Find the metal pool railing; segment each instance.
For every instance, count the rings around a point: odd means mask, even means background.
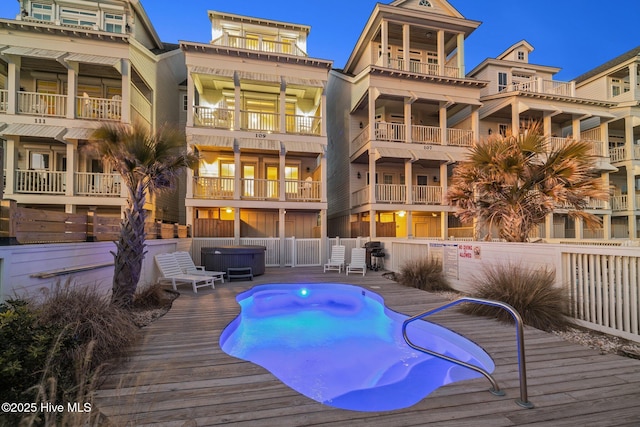
[[[409,346],[415,349],[458,365],[475,371],[481,374],[489,380],[492,386],[490,392],[495,395],[502,396],[505,394],[499,387],[495,379],[485,370],[479,367],[424,348],[413,343],[409,338],[407,334],[407,325],[415,320],[422,319],[428,316],[439,312],[456,305],[467,302],[498,307],[508,311],[514,319],[516,326],[516,334],[518,357],[520,388],[520,399],[516,399],[516,403],[520,406],[530,409],[535,406],[528,399],[526,378],[526,368],[525,351],[523,337],[523,329],[521,316],[513,307],[506,303],[478,298],[464,297],[434,309],[422,313],[407,319],[403,322],[402,331],[404,339]]]

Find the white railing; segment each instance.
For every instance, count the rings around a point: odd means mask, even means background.
[[[406,200],[406,185],[396,184],[376,184],[375,191],[376,202],[389,203],[404,203]]]
[[[385,67],[397,70],[408,71],[414,73],[432,75],[440,75],[439,65],[437,64],[428,63],[417,61],[409,61],[408,68],[405,70],[405,59],[389,58]],[[380,59],[378,65],[384,64]]]
[[[544,79],[543,78],[542,83],[541,93],[563,96],[575,96],[574,85],[570,82],[557,81]]]
[[[352,204],[355,208],[355,206],[361,206],[370,203],[370,191],[369,186],[365,187],[357,190],[352,193]]]
[[[439,127],[432,126],[412,125],[412,142],[416,143],[433,144],[442,144],[442,129]]]
[[[247,111],[241,110],[241,128],[245,130],[252,130],[278,132],[279,128],[279,113],[271,113]]]
[[[317,266],[322,265],[321,248],[322,239],[318,238],[308,238],[304,239],[294,238],[286,238],[287,246],[291,248],[291,251],[286,251],[287,254],[291,253],[287,257],[287,265],[302,267],[307,266]]]
[[[321,181],[292,180],[285,180],[285,196],[287,201],[321,201]]]
[[[458,67],[446,66],[444,68],[444,74],[446,77],[459,78],[460,78],[460,70]]]
[[[286,132],[291,133],[307,135],[321,135],[321,117],[317,116],[293,115],[286,115],[285,119],[286,121]]]
[[[474,142],[474,136],[473,131],[469,130],[457,129],[452,129],[448,128],[447,131],[447,145],[469,147],[473,146]]]
[[[563,253],[563,264],[564,282],[568,284],[568,290],[571,296],[571,315],[577,319],[604,328],[605,333],[609,330],[638,336],[640,328],[639,315],[638,311],[640,306],[639,294],[640,286],[640,256],[586,253],[568,253]]]
[[[556,151],[562,147],[566,144],[567,140],[566,138],[558,137],[548,137],[547,146],[548,144],[548,151]]]
[[[412,185],[412,197],[413,203],[420,204],[442,204],[442,187],[438,186],[418,185]]]
[[[279,180],[241,178],[241,199],[255,199],[259,200],[274,199],[278,199],[279,195]]]
[[[615,147],[609,149],[609,155],[612,163],[620,162],[626,160],[626,148],[624,147]]]
[[[400,123],[375,122],[375,136],[376,140],[382,141],[386,141],[405,142],[405,124]]]
[[[273,53],[278,53],[304,57],[308,55],[303,51],[293,42],[284,42],[269,40],[265,40],[260,38],[233,36],[226,33],[225,34],[211,43],[213,45],[245,49],[250,50]]]
[[[580,138],[581,140],[594,141],[602,141],[601,136],[600,128],[596,127],[585,131],[580,132]]]
[[[86,96],[76,96],[76,113],[78,118],[100,120],[121,120],[122,105],[122,101],[119,97],[114,99],[96,98]]]
[[[234,109],[215,108],[203,106],[193,106],[194,122],[195,126],[201,126],[218,128],[229,129],[233,128],[234,124]]]
[[[353,140],[351,146],[351,154],[355,153],[358,150],[365,145],[369,140],[369,126],[367,125],[362,130]]]
[[[624,211],[628,209],[628,199],[627,195],[613,195],[615,196],[611,196],[611,209],[614,211]]]
[[[121,176],[116,173],[102,173],[80,172],[75,172],[75,195],[92,196],[111,196],[120,197],[122,189],[121,182]]]
[[[0,89],[0,113],[6,113],[8,110],[8,90],[2,89]]]
[[[24,114],[37,115],[53,117],[65,117],[67,108],[66,109],[67,96],[63,95],[18,91],[18,112]]]
[[[233,199],[234,195],[234,178],[230,177],[211,177],[195,176],[194,181],[193,194],[194,198],[219,199]]]
[[[57,194],[64,194],[66,185],[66,172],[62,171],[28,170],[15,170],[15,193]]]

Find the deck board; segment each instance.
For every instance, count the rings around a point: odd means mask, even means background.
[[[217,286],[215,290],[200,290],[197,295],[184,288],[169,313],[146,328],[142,340],[132,351],[129,358],[110,374],[97,393],[94,403],[114,426],[141,426],[148,425],[179,426],[190,420],[196,425],[271,426],[421,426],[425,425],[446,426],[489,425],[493,426],[640,425],[640,407],[634,404],[640,399],[640,360],[601,354],[597,351],[564,341],[556,335],[525,327],[528,391],[534,409],[523,409],[513,402],[519,395],[518,367],[514,328],[494,320],[465,315],[453,309],[434,315],[431,320],[464,335],[486,349],[496,364],[494,376],[508,396],[497,397],[488,392],[489,383],[483,378],[450,384],[438,389],[412,407],[390,412],[361,412],[340,410],[316,402],[290,389],[261,367],[230,357],[219,348],[218,341],[222,330],[239,312],[236,295],[257,284],[315,282],[349,283],[370,288],[384,297],[387,306],[399,312],[413,315],[447,303],[437,295],[400,286],[382,277],[379,272],[368,272],[366,276],[347,276],[322,272],[321,268],[271,269],[252,281],[227,283]]]

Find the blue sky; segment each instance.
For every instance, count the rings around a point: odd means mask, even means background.
[[[487,57],[495,57],[518,41],[525,39],[535,47],[529,62],[563,68],[555,77],[559,80],[569,80],[635,47],[640,45],[640,0],[628,0],[610,3],[599,0],[539,0],[531,3],[509,0],[453,0],[449,3],[467,18],[483,22],[465,43],[466,69],[470,70]],[[377,0],[321,0],[317,2],[292,2],[288,0],[243,0],[239,1],[201,0],[141,0],[163,41],[175,43],[179,40],[206,42],[210,40],[210,25],[207,15],[207,9],[304,24],[312,27],[307,49],[311,56],[334,61],[334,68],[343,67]],[[0,0],[0,18],[15,18],[19,3],[14,0]]]

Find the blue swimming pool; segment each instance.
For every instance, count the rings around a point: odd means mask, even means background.
[[[224,330],[220,338],[221,348],[229,355],[255,363],[267,369],[288,386],[310,398],[329,406],[356,411],[382,411],[399,409],[411,406],[439,387],[452,382],[479,377],[478,373],[410,348],[402,338],[402,323],[408,316],[392,311],[385,306],[383,298],[372,291],[356,286],[341,284],[273,284],[257,286],[239,295],[237,299],[242,311]],[[443,327],[424,321],[416,321],[408,325],[408,334],[413,342],[421,346],[480,367],[489,372],[494,370],[493,361],[484,350],[469,340]]]

